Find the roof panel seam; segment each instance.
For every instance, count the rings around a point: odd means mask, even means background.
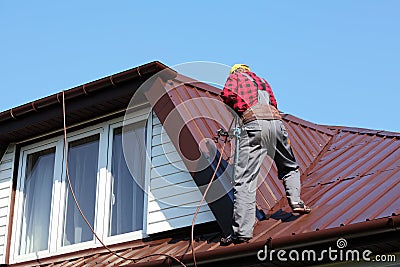
[[[324,145],[317,155],[305,170],[302,175],[303,177],[307,177],[313,170],[316,165],[324,155],[326,151],[328,151],[330,147],[333,143],[335,139],[335,136],[339,133],[337,130],[336,134],[332,135],[329,139]]]

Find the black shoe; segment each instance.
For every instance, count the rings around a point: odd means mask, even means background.
[[[237,240],[237,236],[233,235],[235,234],[231,234],[226,237],[221,238],[220,242],[220,246],[227,246],[233,243]]]
[[[291,206],[293,213],[306,214],[310,213],[311,212],[311,208],[310,207],[305,205],[304,202],[300,201],[300,202],[293,204]]]
[[[220,242],[220,246],[227,246],[231,244],[239,244],[247,242],[252,238],[238,237],[233,234],[230,235],[224,238],[221,238]]]

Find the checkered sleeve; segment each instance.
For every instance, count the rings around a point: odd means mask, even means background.
[[[271,105],[272,105],[276,108],[278,108],[277,106],[277,102],[271,87],[270,86],[266,80],[264,78],[264,81],[266,85],[266,89],[265,89],[268,93],[270,97],[270,101]]]
[[[234,104],[237,103],[237,93],[238,83],[238,79],[237,75],[233,74],[230,74],[229,77],[228,77],[223,90],[221,94],[221,96],[224,102],[225,103],[231,107],[233,108]]]

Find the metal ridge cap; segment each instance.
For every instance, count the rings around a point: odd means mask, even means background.
[[[53,94],[31,102],[0,112],[0,123],[10,120],[14,120],[21,116],[32,112],[36,112],[42,108],[57,104],[61,104],[62,99],[62,91],[65,91],[65,97],[67,100],[84,95],[88,95],[92,92],[108,87],[116,86],[117,84],[142,77],[142,75],[156,74],[160,71],[167,69],[172,71],[166,73],[166,76],[172,77],[177,73],[170,68],[157,60],[149,63],[102,78],[65,90],[63,90]]]
[[[394,137],[400,137],[400,132],[396,132],[381,130],[370,129],[364,128],[355,127],[343,126],[325,126],[328,127],[330,129],[336,129],[344,132],[348,132],[358,134],[364,134],[381,136]]]
[[[336,131],[332,129],[328,126],[317,124],[310,121],[305,120],[291,114],[282,112],[282,119],[289,121],[293,123],[301,125],[305,127],[307,127],[326,134],[329,135],[333,136],[335,135]]]
[[[222,90],[214,86],[202,81],[199,81],[195,79],[188,76],[186,76],[180,73],[177,73],[177,76],[172,80],[178,84],[175,86],[186,85],[208,92],[217,96],[222,92]]]

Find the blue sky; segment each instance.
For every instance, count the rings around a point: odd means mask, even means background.
[[[280,110],[319,124],[340,125],[395,131],[400,132],[398,110],[400,95],[400,0],[360,0],[254,1],[251,5],[241,1],[134,1],[130,0],[112,1],[24,1],[5,1],[0,1],[0,49],[1,53],[0,70],[1,83],[0,112],[54,93],[152,61],[158,60],[170,66],[191,61],[210,61],[231,65],[235,63],[247,63],[255,72],[269,81],[276,95]]]

